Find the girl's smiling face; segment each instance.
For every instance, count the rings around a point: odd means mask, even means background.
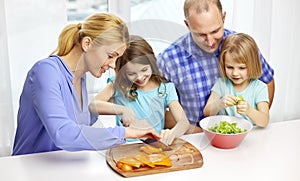
[[[248,73],[246,64],[242,63],[238,63],[232,59],[232,58],[229,52],[225,56],[225,70],[226,76],[234,83],[232,84],[239,85],[248,85],[249,81]]]
[[[142,87],[146,85],[149,81],[149,78],[150,80],[152,74],[152,70],[150,64],[147,65],[135,63],[129,62],[124,66],[125,69],[127,78],[132,82],[138,86],[136,87]]]

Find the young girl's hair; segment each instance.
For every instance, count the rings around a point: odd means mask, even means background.
[[[246,34],[242,33],[237,33],[229,35],[228,35],[224,41],[221,48],[219,68],[220,68],[221,75],[224,79],[228,78],[226,77],[225,68],[225,56],[226,54],[230,54],[230,56],[235,62],[245,64],[247,68],[248,76],[251,79],[256,79],[260,77],[262,73],[262,69],[260,60],[258,47],[254,39],[250,36]]]
[[[150,80],[155,82],[159,85],[163,82],[167,82],[160,72],[156,62],[156,58],[152,48],[148,43],[146,40],[139,36],[135,35],[131,35],[130,37],[130,41],[129,46],[121,57],[118,58],[116,62],[116,69],[115,67],[116,77],[115,84],[124,96],[130,100],[133,100],[138,96],[136,91],[138,87],[127,78],[125,69],[122,67],[125,65],[129,62],[134,63],[146,65],[150,65],[152,72],[152,76],[151,74]],[[159,94],[164,94],[164,92],[159,92]]]
[[[60,34],[58,41],[58,45],[56,49],[51,53],[51,55],[55,53],[59,56],[63,56],[69,53],[75,45],[81,42],[84,37],[89,37],[93,40],[93,44],[97,46],[105,45],[109,45],[113,43],[118,43],[120,42],[128,44],[129,42],[129,34],[128,29],[124,21],[116,15],[108,13],[95,13],[87,18],[83,23],[74,24],[70,24],[65,27]]]

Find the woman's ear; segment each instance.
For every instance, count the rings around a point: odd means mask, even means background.
[[[84,52],[86,52],[90,45],[91,45],[92,41],[93,40],[89,37],[84,37],[82,40],[82,41],[81,45]]]
[[[184,20],[184,22],[187,28],[189,29],[189,27],[188,20]]]
[[[223,24],[225,21],[226,15],[226,11],[224,11],[222,16]]]

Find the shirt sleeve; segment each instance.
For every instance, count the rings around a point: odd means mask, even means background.
[[[90,117],[91,121],[90,125],[93,125],[98,119],[99,114],[92,114],[91,112]]]
[[[256,96],[256,101],[255,99],[256,104],[260,102],[268,102],[269,104],[268,88],[266,84],[260,81],[257,81],[258,86],[256,86],[257,95]]]
[[[167,105],[171,103],[172,101],[177,100],[178,100],[178,96],[174,85],[173,83],[165,83],[167,96],[166,98],[166,102],[165,104]]]
[[[259,50],[259,52],[262,68],[262,76],[258,79],[266,83],[268,83],[272,80],[274,75],[274,71],[268,63],[263,56]]]
[[[215,83],[211,90],[212,91],[219,95],[221,97],[222,97],[225,91],[224,88],[225,90],[226,86],[222,78],[218,78]]]
[[[114,85],[115,80],[115,76],[113,76],[108,78],[107,79],[107,83],[112,82]]]
[[[163,56],[164,55],[167,53],[160,53],[157,57],[157,64],[162,74],[167,80],[171,81],[170,79],[168,68],[166,62],[167,62]]]
[[[105,129],[107,128],[95,128],[88,125],[80,125],[75,122],[77,121],[70,118],[67,111],[72,111],[72,108],[65,107],[64,101],[65,97],[64,96],[65,92],[62,92],[61,85],[64,80],[60,76],[61,74],[56,66],[50,63],[40,63],[33,71],[30,78],[34,108],[42,122],[47,132],[54,143],[59,148],[71,151],[84,150],[93,150],[106,149],[125,142],[124,137],[125,133],[125,129],[120,127]]]

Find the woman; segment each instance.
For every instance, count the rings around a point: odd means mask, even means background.
[[[94,76],[99,78],[104,72],[110,68],[114,68],[116,59],[122,55],[127,47],[129,39],[128,30],[124,22],[118,17],[114,15],[106,13],[97,13],[87,18],[83,24],[72,24],[65,27],[59,37],[58,48],[47,58],[39,61],[32,67],[27,76],[20,99],[20,105],[18,115],[18,125],[16,133],[13,151],[13,155],[25,154],[59,150],[63,149],[71,151],[88,150],[95,150],[106,149],[120,144],[125,143],[125,138],[133,138],[149,136],[159,139],[159,135],[149,126],[145,129],[140,129],[134,125],[129,127],[101,128],[95,128],[90,126],[96,122],[98,115],[90,113],[88,109],[88,100],[86,85],[86,78],[85,73],[89,72]]]

